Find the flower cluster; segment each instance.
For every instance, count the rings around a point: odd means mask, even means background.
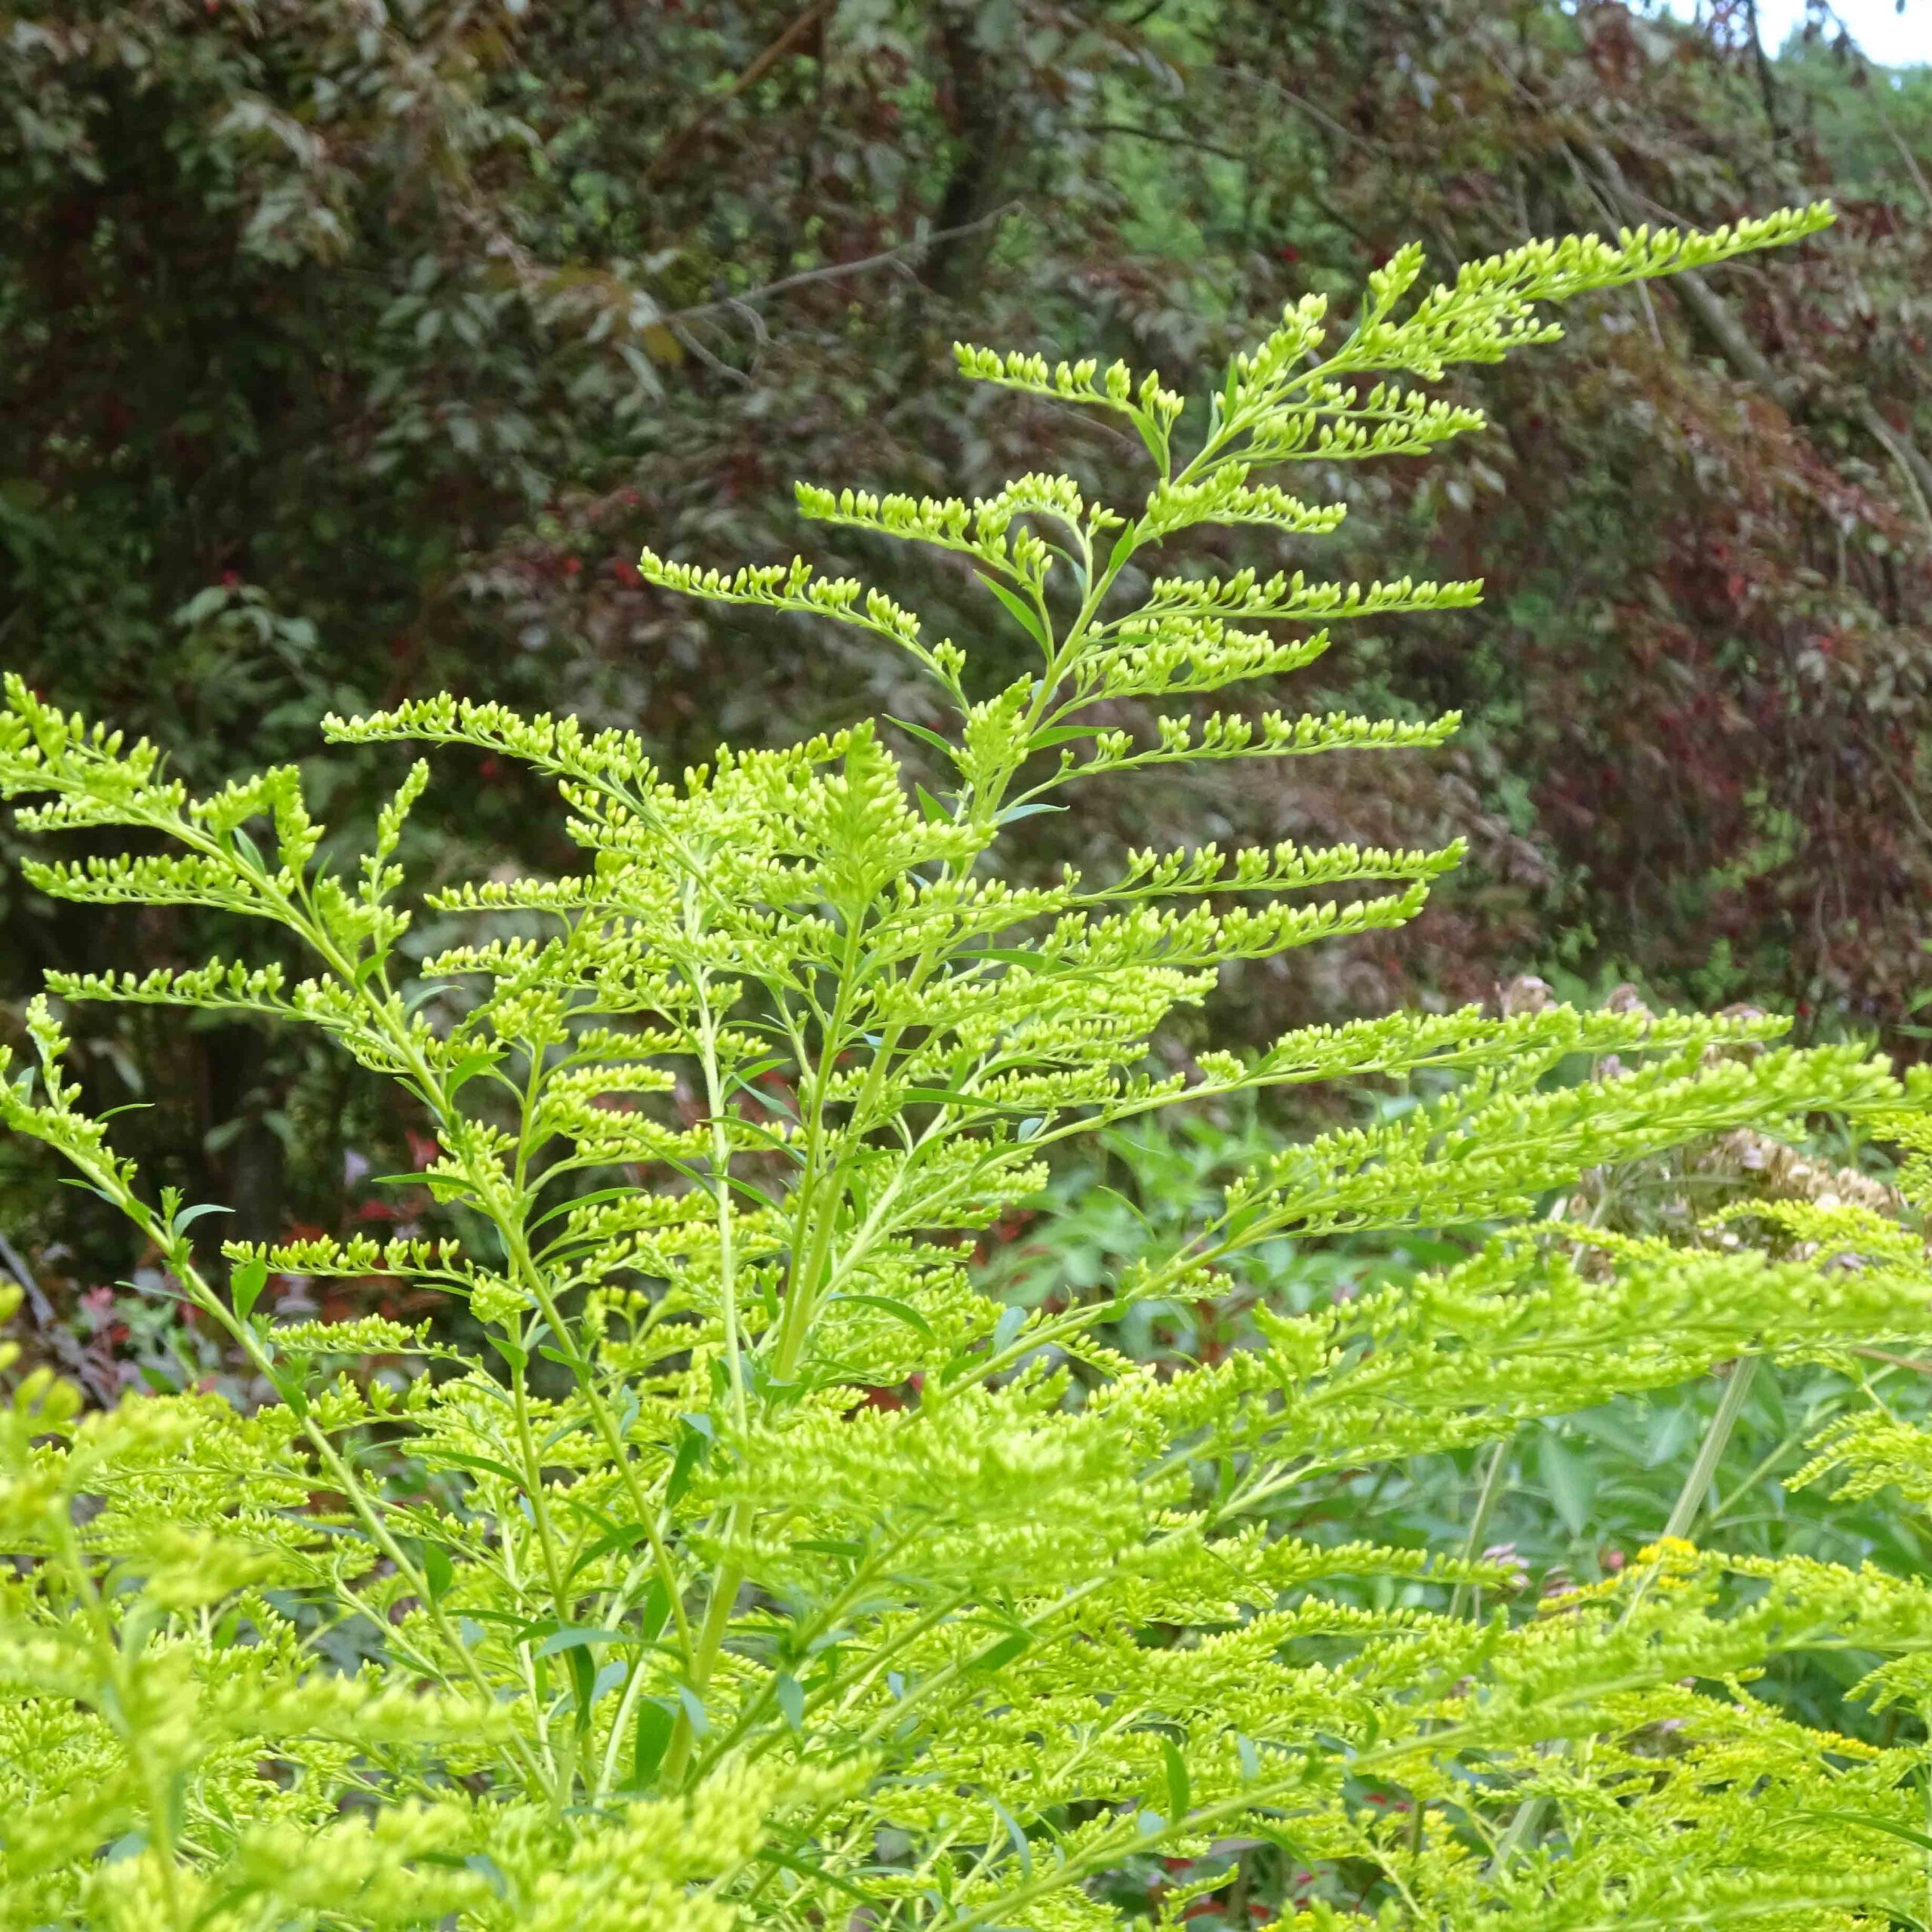
[[[395,852],[428,768],[412,767],[358,866],[325,841],[292,769],[192,799],[155,758],[6,685],[0,781],[31,829],[125,827],[138,854],[32,867],[33,884],[72,900],[217,907],[300,949],[306,968],[220,958],[192,971],[56,978],[59,998],[240,1011],[315,1026],[425,1113],[437,1152],[421,1172],[446,1237],[206,1247],[202,1207],[148,1195],[65,1072],[63,1020],[42,1001],[0,1118],[57,1150],[155,1245],[188,1301],[229,1334],[277,1397],[251,1415],[207,1396],[131,1397],[102,1415],[45,1375],[19,1383],[0,1438],[0,1926],[168,1932],[374,1928],[1103,1927],[1121,1922],[1103,1881],[1148,1857],[1208,1862],[1254,1843],[1378,1896],[1380,1924],[1561,1928],[1915,1922],[1924,1884],[1909,1781],[1923,1753],[1810,1732],[1737,1689],[1779,1652],[1824,1643],[1878,1657],[1872,1694],[1921,1700],[1932,1588],[1819,1564],[1730,1563],[1668,1538],[1607,1587],[1480,1617],[1515,1575],[1481,1554],[1324,1540],[1302,1505],[1334,1471],[1507,1438],[1518,1426],[1749,1357],[1810,1361],[1932,1328],[1923,1250],[1868,1206],[1809,1202],[1778,1254],[1703,1229],[1666,1240],[1548,1220],[1584,1174],[1724,1136],[1795,1141],[1811,1115],[1887,1122],[1920,1149],[1927,1088],[1848,1048],[1780,1048],[1776,1022],[1623,1011],[1402,1014],[1158,1071],[1152,1043],[1234,961],[1408,919],[1457,852],[1294,847],[1130,852],[1113,871],[1019,887],[989,869],[1002,828],[1086,777],[1150,764],[1433,744],[1452,728],[1187,704],[1308,662],[1326,636],[1292,627],[1469,604],[1475,586],[1161,577],[1134,604],[1129,565],[1196,525],[1247,518],[1317,535],[1335,521],[1257,473],[1297,457],[1414,452],[1478,426],[1472,412],[1349,377],[1491,359],[1552,333],[1535,305],[1807,233],[1817,211],[1718,233],[1540,244],[1468,269],[1403,312],[1420,255],[1377,271],[1358,326],[1325,358],[1318,303],[1235,361],[1183,460],[1181,399],[1152,377],[962,349],[967,374],[1124,414],[1157,470],[1137,509],[1035,475],[979,504],[806,490],[808,513],[965,552],[1040,654],[1029,676],[976,694],[970,658],[884,597],[798,565],[719,572],[643,558],[659,585],[861,626],[916,659],[956,712],[951,732],[907,728],[950,771],[944,797],[912,783],[879,724],[666,777],[638,737],[440,697],[328,728],[338,742],[470,745],[552,779],[583,863],[571,876],[447,886],[429,903],[461,935],[420,960]],[[1340,1080],[1391,1083],[1414,1103],[1278,1149],[1198,1225],[1096,1289],[1009,1307],[974,1285],[970,1241],[1040,1189],[1057,1149],[1181,1101]],[[1137,1306],[1223,1295],[1244,1251],[1355,1229],[1488,1227],[1461,1264],[1309,1312],[1258,1309],[1255,1343],[1167,1374],[1117,1346]],[[463,1302],[484,1343],[464,1356],[396,1324],[278,1321],[269,1278],[378,1269]],[[1920,1440],[1875,1422],[1835,1437],[1825,1460],[1932,1494]],[[1106,720],[1126,692],[1177,701],[1143,743]],[[1354,1923],[1338,1883],[1284,1923]],[[434,1374],[352,1374],[367,1352],[410,1355]],[[1215,1887],[1213,1871],[1168,1894],[1166,1923]]]

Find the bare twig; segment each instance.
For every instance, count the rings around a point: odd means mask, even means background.
[[[1885,114],[1876,90],[1873,91],[1870,103],[1881,125],[1899,152],[1901,158],[1929,212],[1932,212],[1932,187],[1917,158],[1889,117]]]
[[[1754,55],[1756,75],[1770,134],[1774,145],[1786,137],[1780,97],[1770,56],[1765,47],[1756,0],[1745,0],[1746,15]]]
[[[1760,386],[1787,408],[1794,398],[1794,384],[1780,374],[1734,315],[1698,272],[1685,269],[1674,278],[1674,285],[1687,310],[1734,370]],[[1627,220],[1645,218],[1645,198],[1632,192],[1614,157],[1598,142],[1586,140],[1570,144]]]
[[[1563,146],[1577,183],[1586,196],[1614,223],[1620,220],[1619,211],[1609,199],[1607,187],[1586,170],[1574,149],[1566,143]],[[1645,283],[1640,279],[1631,285],[1640,302],[1654,345],[1661,352],[1666,349],[1665,340],[1654,302]]]
[[[0,1263],[15,1278],[27,1297],[35,1322],[44,1327],[52,1325],[56,1320],[54,1312],[23,1258],[5,1235],[0,1233]]]
[[[1381,144],[1355,132],[1312,102],[1275,80],[1229,66],[1210,63],[1206,70],[1228,78],[1238,80],[1281,98],[1340,140],[1370,152],[1383,152]]]
[[[1883,447],[1900,469],[1926,525],[1928,539],[1932,540],[1932,464],[1911,439],[1887,422],[1869,397],[1860,397],[1855,411],[1861,426]]]
[[[1850,1352],[1862,1358],[1875,1361],[1917,1374],[1932,1374],[1932,1361],[1904,1357],[1878,1349],[1866,1346],[1857,1346]]]
[[[1103,122],[1078,125],[1073,131],[1091,134],[1113,134],[1140,139],[1152,143],[1195,149],[1243,164],[1248,158],[1234,150],[1193,135],[1127,123]]]
[[[905,266],[935,245],[992,225],[1020,204],[1011,201],[971,222],[948,229],[938,229],[888,250],[852,261],[802,271],[755,288],[655,317],[655,324],[669,328],[743,309],[803,286],[842,279],[884,267]]]
[[[691,331],[673,321],[663,324],[681,347],[718,376],[743,386],[749,384],[750,379],[746,372],[724,361],[705,346]]]

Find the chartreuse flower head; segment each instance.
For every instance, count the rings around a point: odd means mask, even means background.
[[[976,502],[801,487],[807,515],[957,553],[1032,647],[1026,674],[995,681],[892,598],[806,565],[641,565],[664,588],[858,627],[922,667],[947,727],[878,722],[667,774],[638,734],[438,696],[326,727],[337,743],[478,746],[551,780],[583,863],[564,875],[442,884],[438,951],[411,946],[399,839],[429,771],[409,768],[359,863],[325,841],[291,768],[195,798],[156,755],[5,685],[0,781],[29,833],[125,828],[130,854],[30,863],[28,883],[72,901],[197,908],[233,919],[237,952],[197,966],[51,978],[60,1001],[152,1004],[317,1029],[432,1131],[433,1234],[217,1244],[198,1204],[147,1190],[67,1071],[63,1013],[35,1004],[25,1063],[0,1066],[0,1113],[125,1214],[273,1394],[251,1414],[211,1395],[134,1396],[102,1415],[44,1374],[17,1381],[0,1433],[0,1927],[249,1932],[291,1927],[721,1932],[731,1926],[1092,1929],[1122,1922],[1114,1881],[1158,1857],[1208,1860],[1161,1908],[1173,1924],[1242,1847],[1273,1846],[1316,1887],[1298,1924],[1558,1928],[1918,1923],[1924,1894],[1912,1744],[1856,1748],[1733,1691],[1780,1651],[1822,1641],[1869,1654],[1886,1694],[1922,1702],[1932,1596],[1921,1581],[1660,1547],[1632,1582],[1521,1615],[1496,1606],[1513,1573],[1477,1554],[1325,1539],[1333,1500],[1367,1466],[1508,1438],[1522,1422],[1675,1383],[1742,1355],[1822,1360],[1932,1322],[1916,1241],[1826,1207],[1757,1246],[1723,1229],[1643,1240],[1546,1219],[1583,1174],[1736,1130],[1792,1136],[1814,1115],[1896,1118],[1921,1153],[1923,1089],[1850,1047],[1780,1048],[1775,1022],[1643,1013],[1395,1014],[1164,1068],[1149,1048],[1231,963],[1404,922],[1459,853],[1341,844],[1149,851],[1023,882],[999,869],[1004,829],[1097,777],[1150,767],[1435,746],[1454,728],[1286,709],[1286,682],[1344,625],[1469,605],[1475,583],[1327,583],[1299,563],[1343,513],[1290,487],[1294,463],[1425,454],[1482,419],[1421,386],[1552,336],[1545,304],[1811,233],[1817,208],[1717,232],[1532,244],[1420,294],[1417,251],[1379,269],[1350,327],[1300,301],[1194,412],[1156,376],[962,347],[964,375],[1118,416],[1149,453],[1146,487],[1115,503],[1038,474]],[[1308,1084],[1414,1082],[1408,1105],[1281,1145],[1196,1224],[1099,1286],[1003,1307],[971,1278],[973,1238],[1040,1187],[1059,1149],[1177,1102]],[[1460,1263],[1335,1304],[1257,1309],[1248,1346],[1158,1370],[1125,1351],[1143,1313],[1220,1296],[1260,1245],[1407,1227],[1482,1229]],[[284,1320],[271,1285],[281,1275],[403,1276],[469,1325]],[[1186,561],[1190,532],[1232,522],[1280,534],[1294,568],[1203,576]],[[1932,1494],[1915,1435],[1872,1423],[1827,1445],[1835,1463]]]

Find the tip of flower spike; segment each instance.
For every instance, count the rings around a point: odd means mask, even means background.
[[[1666,1536],[1641,1547],[1638,1552],[1638,1561],[1644,1563],[1660,1563],[1675,1568],[1697,1560],[1700,1552],[1695,1543],[1681,1537]]]

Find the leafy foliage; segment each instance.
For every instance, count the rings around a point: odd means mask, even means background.
[[[1537,1217],[1583,1175],[1730,1133],[1794,1137],[1822,1112],[1922,1144],[1931,1088],[1848,1047],[1782,1048],[1774,1020],[1564,1008],[1405,1014],[1308,1029],[1168,1075],[1144,1064],[1155,1032],[1234,962],[1407,919],[1454,851],[1192,847],[1026,884],[988,866],[1004,829],[1081,780],[1146,766],[1434,743],[1449,728],[1198,709],[1194,700],[1309,660],[1324,638],[1238,628],[1466,603],[1472,586],[1126,576],[1138,552],[1199,521],[1320,532],[1335,520],[1262,474],[1321,450],[1408,451],[1477,427],[1401,386],[1552,334],[1537,304],[1801,236],[1820,209],[1720,232],[1528,245],[1416,295],[1420,253],[1398,254],[1332,349],[1313,300],[1235,361],[1183,455],[1181,401],[1155,379],[960,351],[965,374],[1117,411],[1149,451],[1155,478],[1137,509],[1094,503],[1070,478],[1029,477],[977,503],[801,491],[808,512],[965,552],[1038,656],[1026,675],[986,688],[972,657],[891,599],[797,565],[718,574],[643,557],[659,583],[855,624],[909,654],[953,713],[949,734],[914,727],[942,791],[912,786],[875,722],[666,775],[636,734],[445,695],[328,724],[337,743],[457,744],[526,764],[557,788],[583,869],[439,887],[428,908],[457,928],[404,993],[401,838],[429,769],[411,766],[358,864],[339,856],[290,765],[195,795],[157,753],[7,683],[0,776],[29,836],[125,828],[137,850],[26,866],[35,887],[81,904],[168,906],[250,924],[306,956],[51,980],[54,995],[302,1023],[429,1110],[446,1238],[220,1243],[226,1282],[198,1247],[211,1207],[146,1193],[64,1069],[67,1035],[46,998],[0,1110],[131,1220],[276,1395],[253,1413],[209,1394],[134,1397],[95,1414],[45,1370],[20,1377],[0,1435],[5,1534],[23,1560],[0,1591],[6,1923],[132,1927],[804,1926],[861,1906],[875,1923],[1069,1927],[1118,1923],[1113,1894],[1155,1857],[1196,1863],[1159,1905],[1164,1924],[1231,1884],[1230,1857],[1270,1847],[1303,1872],[1284,1923],[1661,1926],[1913,1910],[1921,1751],[1804,1728],[1743,1688],[1788,1652],[1871,1651],[1874,1700],[1913,1702],[1932,1603],[1922,1581],[1804,1560],[1701,1552],[1674,1521],[1622,1577],[1520,1614],[1494,1605],[1514,1572],[1481,1553],[1303,1534],[1303,1515],[1349,1472],[1508,1438],[1522,1425],[1745,1358],[1825,1364],[1932,1324],[1921,1238],[1867,1205],[1789,1203],[1777,1241],[1746,1245],[1723,1218],[1669,1235]],[[974,1286],[965,1244],[1041,1187],[1051,1150],[1191,1100],[1447,1074],[1414,1106],[1277,1149],[1228,1186],[1210,1220],[1053,1308],[1002,1305]],[[1224,1297],[1243,1257],[1284,1241],[1482,1224],[1498,1230],[1460,1262],[1346,1302],[1255,1315],[1253,1346],[1157,1367],[1119,1346],[1140,1309]],[[389,1320],[278,1320],[270,1278],[380,1271],[463,1300],[488,1342],[471,1360]],[[1854,1422],[1820,1448],[1857,1485],[1909,1477],[1916,1438]],[[1143,734],[1109,721],[1124,691],[1156,707]]]
[[[1776,64],[1774,126],[1744,44],[1632,12],[1532,0],[1287,0],[1267,8],[714,0],[701,8],[592,0],[519,9],[416,0],[368,27],[361,0],[28,0],[0,38],[0,309],[14,351],[0,377],[0,656],[51,703],[115,717],[208,789],[265,759],[300,761],[316,808],[352,822],[380,803],[381,759],[349,748],[314,759],[316,723],[435,688],[641,729],[669,769],[877,711],[936,729],[941,708],[912,658],[836,629],[815,650],[757,608],[686,605],[635,571],[635,528],[678,555],[780,555],[798,474],[971,499],[1044,468],[1104,496],[1135,437],[1122,418],[927,380],[953,336],[1178,366],[1211,360],[1307,290],[1349,295],[1412,229],[1448,265],[1489,256],[1519,235],[1657,217],[1715,223],[1784,198],[1840,198],[1832,233],[1713,273],[1706,289],[1766,369],[1715,355],[1703,311],[1645,284],[1600,305],[1548,356],[1451,369],[1441,405],[1490,409],[1505,434],[1451,443],[1433,463],[1339,465],[1311,494],[1350,503],[1328,574],[1490,582],[1487,613],[1340,629],[1307,707],[1416,722],[1456,709],[1466,729],[1436,759],[1177,763],[1012,828],[1014,876],[1097,864],[1122,844],[1470,845],[1470,862],[1399,946],[1383,930],[1239,967],[1183,1041],[1275,1034],[1430,994],[1475,999],[1526,966],[1586,987],[1631,976],[1673,998],[1797,1004],[1801,1025],[1894,1021],[1915,992],[1927,890],[1917,811],[1927,555],[1909,460],[1932,444],[1923,387],[1924,99],[1823,44]],[[232,1201],[249,1237],[351,1229],[393,1211],[358,1177],[403,1168],[432,1125],[312,1041],[235,1016],[183,1029],[136,1008],[77,1038],[72,1063],[93,1106],[147,1102],[118,1132],[157,1181]],[[0,1029],[13,1044],[42,968],[195,964],[220,943],[217,921],[73,909],[20,892],[0,900]],[[152,1258],[20,1150],[0,1160],[0,1223],[38,1275],[39,1352],[95,1317],[84,1297]],[[568,857],[521,765],[462,761],[411,820],[410,863],[445,881],[503,860],[553,871]],[[818,554],[974,644],[986,678],[1020,675],[1029,639],[980,632],[968,558],[917,577],[854,531],[829,527]],[[1184,540],[1226,579],[1276,568],[1266,528],[1193,529]],[[1588,143],[1616,162],[1635,209],[1604,184]],[[1122,696],[1116,723],[1145,728],[1152,706]]]
[[[1860,1343],[1840,1361],[1771,1374],[1757,1370],[1737,1396],[1728,1373],[1620,1397],[1598,1407],[1537,1417],[1494,1444],[1337,1471],[1299,1519],[1304,1533],[1347,1539],[1358,1524],[1372,1523],[1377,1540],[1419,1549],[1461,1543],[1515,1571],[1517,1593],[1540,1598],[1616,1578],[1674,1515],[1701,1542],[1752,1557],[1803,1556],[1922,1575],[1932,1564],[1927,1522],[1886,1487],[1854,1495],[1798,1480],[1820,1434],[1866,1415],[1909,1426],[1927,1417],[1924,1364],[1880,1346]],[[1047,1195],[986,1232],[977,1276],[989,1293],[1049,1311],[1196,1235],[1223,1208],[1228,1187],[1277,1152],[1280,1137],[1253,1097],[1179,1109],[1102,1137],[1056,1175]],[[1848,1201],[1895,1220],[1903,1213],[1897,1189],[1816,1150],[1798,1151],[1746,1130],[1585,1176],[1561,1210],[1568,1220],[1626,1234],[1687,1235],[1702,1225],[1718,1243],[1753,1241],[1789,1254],[1792,1204]],[[1259,1344],[1258,1313],[1298,1315],[1401,1287],[1420,1272],[1465,1261],[1495,1229],[1479,1226],[1446,1232],[1407,1229],[1298,1241],[1282,1236],[1245,1249],[1227,1264],[1228,1286],[1214,1298],[1142,1303],[1119,1327],[1123,1351],[1171,1372]],[[1809,1653],[1769,1663],[1753,1693],[1794,1718],[1873,1741],[1896,1741],[1900,1713],[1864,1714],[1845,1697],[1867,1666],[1835,1653]],[[1351,1105],[1386,1117],[1426,1100],[1427,1082],[1403,1091],[1358,1091]],[[1701,1458],[1710,1468],[1701,1493],[1690,1476]]]
[[[1836,196],[1842,217],[1827,245],[1605,305],[1556,355],[1510,365],[1480,391],[1503,433],[1363,489],[1355,526],[1379,563],[1449,576],[1484,569],[1491,594],[1483,621],[1451,620],[1384,645],[1358,675],[1462,709],[1471,724],[1455,774],[1486,803],[1471,831],[1485,889],[1432,914],[1431,980],[1476,993],[1523,969],[1568,966],[1588,985],[1631,978],[1717,1003],[1741,997],[1798,1006],[1832,1025],[1891,1021],[1919,990],[1925,842],[1919,823],[1932,430],[1924,380],[1927,131],[1923,81],[1875,71],[1841,38],[1815,32],[1777,62],[1758,61],[1752,8],[1701,8],[1703,31],[1686,31],[1660,8],[1451,4],[1293,8],[1281,23],[1238,8],[1202,14],[1192,71],[1211,75],[1152,123],[1167,139],[1209,141],[1238,160],[1147,151],[1139,183],[1174,208],[1222,171],[1217,257],[1257,290],[1282,269],[1312,285],[1420,232],[1443,260],[1487,254],[1527,226],[1728,217],[1768,197]]]

